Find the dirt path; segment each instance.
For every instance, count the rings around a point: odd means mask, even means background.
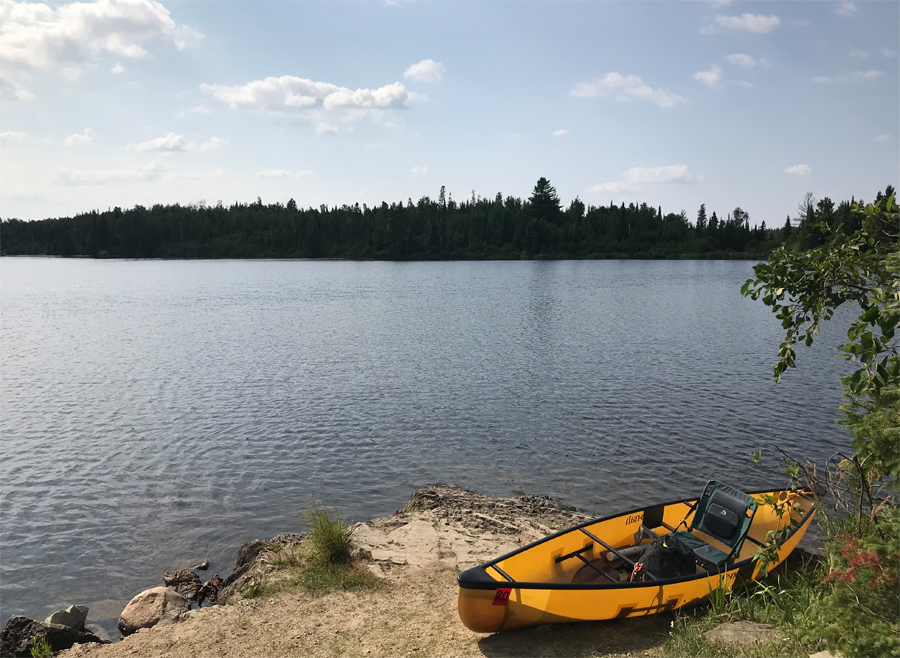
[[[202,656],[242,657],[257,656],[511,656],[658,655],[672,619],[667,615],[624,621],[550,625],[490,635],[473,633],[464,627],[457,616],[455,575],[461,570],[583,519],[584,515],[543,498],[490,499],[446,484],[417,491],[404,511],[354,527],[352,537],[355,554],[369,570],[384,579],[384,586],[375,590],[314,595],[297,586],[260,599],[238,600],[235,604],[194,610],[179,624],[143,630],[113,645],[81,645],[59,655],[66,657],[158,656],[176,658]],[[260,582],[275,582],[283,575],[263,552],[249,573]]]

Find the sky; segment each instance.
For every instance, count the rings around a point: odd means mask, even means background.
[[[291,1],[169,2],[122,0],[46,4],[0,0],[0,218],[40,219],[111,207],[176,203],[297,202],[302,208],[437,197],[442,184],[455,199],[495,195],[527,197],[539,176],[549,178],[566,206],[576,197],[588,204],[645,203],[694,218],[701,203],[723,216],[738,205],[750,214],[750,224],[782,225],[806,193],[834,199],[873,198],[876,192],[900,181],[900,75],[898,69],[900,2],[841,2],[636,2]]]

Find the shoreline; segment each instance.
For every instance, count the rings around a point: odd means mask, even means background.
[[[569,655],[576,654],[660,656],[675,617],[672,612],[621,621],[547,625],[490,635],[471,632],[462,625],[456,610],[456,575],[466,569],[594,516],[543,496],[525,495],[512,498],[491,498],[450,484],[436,484],[413,491],[409,503],[393,514],[350,525],[351,565],[369,579],[370,590],[316,592],[295,584],[303,534],[282,534],[268,540],[255,539],[240,546],[234,571],[218,587],[216,604],[188,609],[108,644],[78,644],[57,654],[66,658],[111,658],[115,656],[154,655],[178,658],[199,655],[237,656],[254,655],[372,656],[419,655]],[[418,631],[425,624],[436,630],[427,637]],[[366,645],[364,653],[353,650]]]
[[[483,655],[485,648],[505,647],[500,654],[522,655],[540,634],[550,656],[569,652],[576,644],[589,652],[625,647],[628,655],[639,645],[646,649],[647,632],[661,643],[669,620],[632,620],[611,638],[604,632],[600,638],[580,623],[552,634],[532,629],[496,637],[473,633],[463,626],[456,612],[456,575],[462,570],[591,517],[545,496],[527,495],[511,498],[491,498],[446,483],[414,490],[408,505],[392,514],[349,526],[353,564],[385,585],[366,592],[337,591],[319,595],[296,587],[277,588],[292,572],[282,566],[284,556],[300,543],[301,535],[280,535],[268,541],[254,540],[241,546],[237,567],[221,588],[219,604],[190,610],[175,622],[142,629],[111,644],[77,644],[58,656],[109,658],[113,656],[273,655]],[[253,599],[240,595],[253,586],[275,590],[273,594]],[[417,617],[427,618],[429,627],[436,629],[428,638],[415,631],[423,621]],[[334,637],[358,637],[341,651],[335,648]],[[283,633],[270,634],[265,629],[283,626]],[[351,648],[366,645],[368,650],[357,652]],[[354,615],[342,614],[350,607]]]

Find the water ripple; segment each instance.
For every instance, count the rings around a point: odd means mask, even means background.
[[[820,461],[848,442],[833,422],[841,396],[837,377],[847,365],[833,357],[840,331],[830,326],[780,386],[772,383],[771,368],[781,329],[763,306],[741,298],[737,290],[752,271],[744,262],[520,262],[500,263],[205,262],[104,261],[0,258],[0,376],[0,545],[0,602],[3,617],[19,612],[39,617],[61,604],[86,603],[109,623],[134,593],[159,582],[162,572],[210,556],[213,570],[227,574],[242,541],[303,528],[300,510],[314,497],[336,506],[352,521],[389,513],[403,505],[414,487],[446,480],[489,494],[547,493],[597,514],[683,495],[714,476],[754,488],[778,480],[776,445]],[[749,466],[749,453],[761,448],[768,460],[761,468]]]

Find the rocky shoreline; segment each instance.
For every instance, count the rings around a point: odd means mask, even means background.
[[[389,579],[410,571],[434,569],[464,569],[525,543],[588,518],[585,514],[543,496],[526,495],[515,498],[491,498],[448,484],[438,484],[415,491],[407,505],[390,516],[354,525],[351,529],[353,560],[377,577]],[[162,585],[142,591],[128,603],[117,621],[123,638],[154,628],[174,625],[207,611],[214,606],[231,606],[244,601],[242,593],[252,586],[267,583],[276,569],[273,557],[300,544],[303,538],[301,534],[280,534],[268,540],[256,539],[240,547],[233,572],[224,580],[216,574],[204,582],[196,572],[208,569],[208,560],[189,568],[164,573]],[[55,612],[42,622],[18,614],[11,617],[0,634],[0,656],[30,656],[36,641],[43,637],[54,654],[77,645],[108,645],[112,643],[84,628],[89,609],[85,606],[71,606],[67,610]]]

